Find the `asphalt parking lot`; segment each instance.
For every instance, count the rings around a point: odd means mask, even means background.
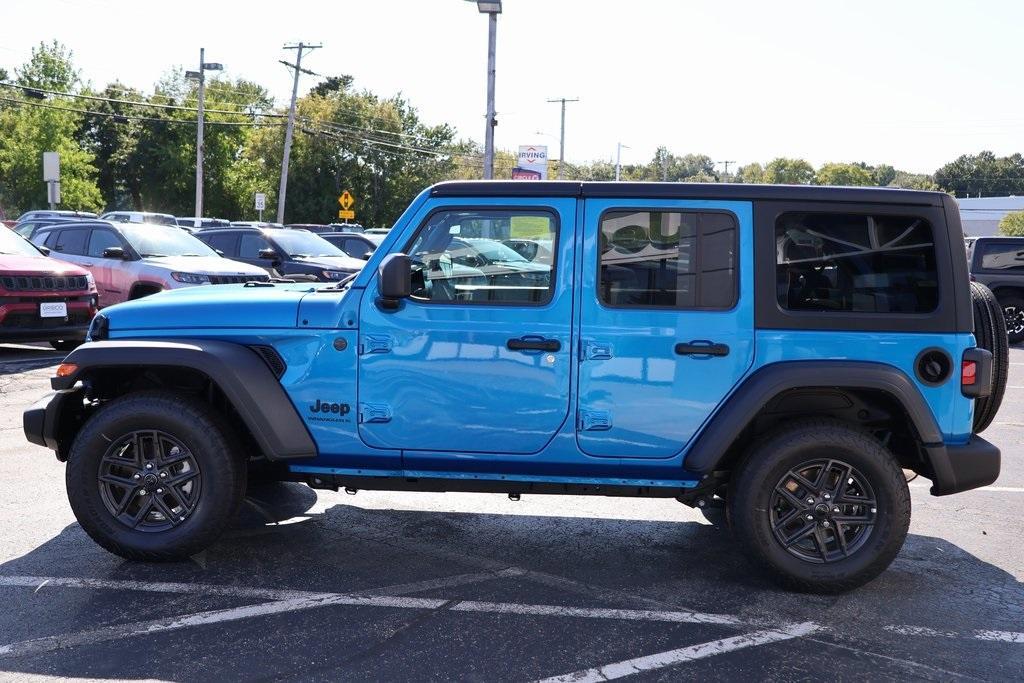
[[[843,596],[807,596],[779,591],[745,560],[726,532],[675,501],[525,496],[518,503],[498,495],[360,492],[357,496],[311,490],[298,484],[275,484],[251,490],[237,527],[211,549],[183,564],[131,564],[98,548],[75,523],[64,494],[64,467],[45,449],[26,443],[21,431],[21,410],[43,393],[59,356],[48,349],[0,345],[0,675],[4,680],[41,676],[114,679],[573,680],[602,680],[631,675],[634,680],[717,679],[802,680],[1020,680],[1024,674],[1024,463],[1024,349],[1012,349],[1009,389],[997,421],[985,435],[1003,449],[1003,476],[990,488],[946,498],[932,498],[923,479],[912,483],[914,510],[910,536],[899,558],[880,579]]]

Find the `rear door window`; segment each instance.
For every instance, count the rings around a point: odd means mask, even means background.
[[[269,242],[261,235],[248,233],[242,233],[239,243],[239,252],[238,254],[240,258],[255,259],[260,259],[259,251],[272,248]]]
[[[236,250],[238,239],[237,233],[225,233],[223,234],[213,234],[203,239],[210,247],[221,252],[228,257],[232,257],[237,255]]]
[[[113,231],[108,229],[95,229],[91,231],[91,236],[89,239],[88,256],[101,258],[106,249],[116,247],[123,248],[121,241]]]
[[[74,255],[86,255],[86,246],[89,230],[83,229],[65,229],[60,231],[54,245],[53,250],[57,252]]]
[[[775,224],[776,292],[778,304],[783,310],[859,313],[918,314],[936,311],[939,300],[935,247],[931,224],[923,218],[912,216],[841,213],[791,213],[780,214]]]

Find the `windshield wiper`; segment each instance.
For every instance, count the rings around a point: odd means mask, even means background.
[[[291,259],[292,258],[309,258],[309,255],[305,254],[290,254]]]
[[[189,257],[198,257],[202,256],[201,254],[191,253],[183,253],[185,254],[180,254],[180,256]]]
[[[154,257],[166,257],[166,255],[165,254],[153,253],[142,253],[141,256],[145,258]]]

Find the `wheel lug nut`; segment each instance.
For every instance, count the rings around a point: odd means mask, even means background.
[[[834,509],[833,507],[833,512],[836,513],[840,513],[840,509],[839,507],[835,507]]]
[[[830,523],[827,520],[822,523],[822,526],[826,528],[830,527]]]
[[[822,496],[825,500],[829,500],[831,498],[830,494],[826,493]]]
[[[147,463],[145,467],[147,468],[145,469],[151,469],[153,468],[153,464],[151,463]]]
[[[147,493],[148,492],[144,489],[143,489],[139,491],[138,495],[141,496],[145,496]]]
[[[167,477],[167,473],[165,472],[161,472],[159,476],[162,478],[166,478]]]
[[[157,488],[156,491],[157,494],[161,494],[163,493],[163,489],[161,488]]]
[[[137,480],[141,479],[141,475],[137,473],[133,475],[133,479]]]
[[[814,518],[814,516],[810,514],[809,514],[805,516],[808,521],[812,521]]]
[[[812,504],[814,503],[814,499],[812,498],[808,498],[807,501],[808,504]]]

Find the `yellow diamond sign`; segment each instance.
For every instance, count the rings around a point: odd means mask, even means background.
[[[355,201],[353,197],[347,189],[341,195],[338,200],[343,210],[347,211],[351,208]]]

